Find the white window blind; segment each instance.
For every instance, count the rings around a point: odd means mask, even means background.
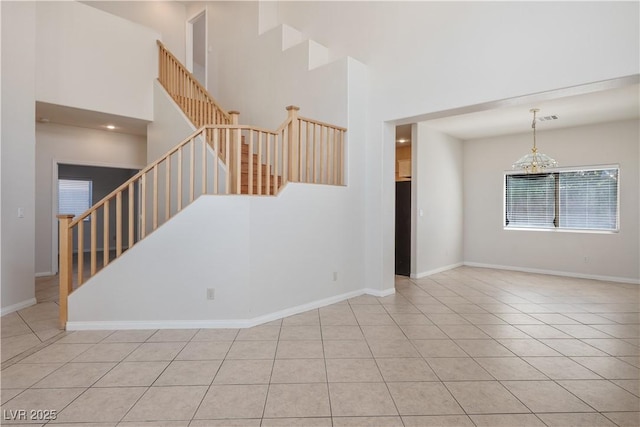
[[[60,179],[58,181],[58,214],[71,214],[77,216],[83,213],[91,207],[92,203],[92,180]]]
[[[505,174],[505,214],[504,223],[506,228],[527,228],[618,231],[618,183],[619,169],[614,167],[591,169],[575,169],[543,174]]]

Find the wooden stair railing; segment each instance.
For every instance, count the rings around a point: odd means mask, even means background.
[[[74,290],[74,282],[78,288],[100,270],[203,194],[274,195],[288,182],[344,185],[344,158],[346,129],[298,116],[299,107],[289,106],[287,120],[275,131],[237,124],[238,113],[230,114],[233,123],[203,126],[157,160],[147,166],[81,215],[59,215],[59,322],[62,329],[66,328],[68,295]],[[88,253],[88,271],[84,270],[86,248]],[[115,218],[115,230],[111,229],[110,218]],[[75,251],[77,271],[72,268]],[[115,249],[111,249],[111,241],[115,241]],[[99,236],[103,243],[98,249]]]

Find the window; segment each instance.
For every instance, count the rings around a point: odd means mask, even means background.
[[[77,216],[83,213],[91,207],[92,203],[92,180],[72,179],[59,179],[58,184],[58,214],[71,214]],[[89,220],[88,216],[85,220]]]
[[[505,215],[504,222],[505,228],[517,228],[618,231],[618,183],[619,171],[618,167],[588,169],[575,169],[539,174],[518,174],[506,173],[505,178]]]

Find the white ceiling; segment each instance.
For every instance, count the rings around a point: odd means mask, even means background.
[[[631,119],[640,117],[640,84],[633,84],[626,86],[583,94],[520,104],[520,105],[486,110],[434,119],[425,121],[430,127],[463,140],[483,138],[494,136],[527,132],[531,130],[532,115],[529,110],[533,108],[539,108],[538,118],[553,115],[557,116],[558,120],[539,121],[536,129],[540,131],[605,122]],[[411,139],[411,125],[401,125],[396,128],[396,139],[404,138]]]
[[[142,136],[146,136],[148,121],[104,113],[74,108],[41,102],[36,102],[36,121],[43,123],[54,123],[72,126],[115,132]],[[116,128],[110,131],[106,125],[112,125]]]

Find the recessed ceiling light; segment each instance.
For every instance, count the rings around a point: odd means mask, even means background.
[[[106,129],[113,130],[115,129],[115,126],[113,125],[107,125],[106,127],[108,128]]]

